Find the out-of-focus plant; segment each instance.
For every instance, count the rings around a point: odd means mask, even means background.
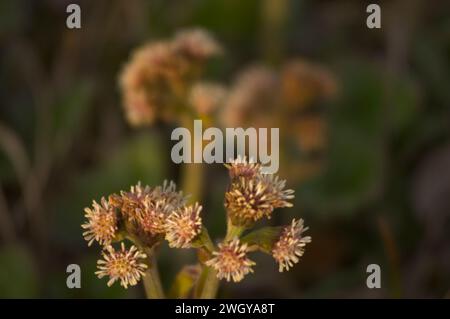
[[[321,155],[326,148],[327,136],[327,123],[325,113],[321,107],[321,101],[334,98],[337,91],[336,80],[330,72],[321,66],[299,59],[290,60],[282,64],[278,71],[261,65],[256,65],[242,71],[228,88],[222,84],[203,80],[202,76],[210,60],[224,53],[221,45],[206,30],[194,29],[181,32],[170,40],[151,42],[136,50],[120,75],[120,85],[123,97],[123,104],[128,122],[134,126],[152,125],[158,120],[182,125],[188,128],[192,127],[193,119],[202,119],[205,126],[242,127],[281,127],[282,165],[286,171],[293,172],[290,176],[296,181],[300,181],[321,167],[321,161],[316,160],[316,154]],[[201,199],[202,167],[197,164],[184,165],[182,177],[184,189],[197,200]],[[294,151],[289,151],[287,145],[294,141]],[[297,160],[296,165],[292,165],[293,159]]]
[[[209,124],[211,115],[221,101],[226,91],[219,85],[201,82],[201,78],[208,63],[214,58],[222,54],[222,48],[216,40],[208,33],[201,29],[193,29],[178,33],[173,39],[156,42],[151,42],[136,50],[122,71],[119,81],[123,96],[123,104],[128,122],[134,126],[142,126],[151,125],[159,120],[191,128],[193,119],[201,117]],[[200,199],[202,174],[201,165],[185,165],[183,173],[183,188],[190,192],[195,199]]]
[[[238,76],[228,95],[228,98],[222,110],[220,121],[225,126],[280,127],[280,139],[282,176],[286,171],[294,181],[302,181],[318,171],[321,167],[321,158],[327,147],[327,124],[326,111],[323,107],[323,102],[334,98],[338,91],[336,80],[331,72],[321,66],[300,59],[296,59],[285,62],[278,71],[259,64],[242,71]]]
[[[176,278],[171,291],[173,297],[215,298],[220,280],[239,282],[248,274],[253,272],[254,261],[249,258],[250,253],[260,251],[272,256],[278,264],[280,272],[290,269],[303,254],[305,245],[311,241],[311,237],[302,235],[306,229],[302,219],[295,219],[288,225],[280,227],[265,227],[256,229],[257,222],[263,219],[270,219],[275,209],[292,206],[293,190],[285,189],[285,182],[274,175],[262,174],[260,165],[239,158],[227,165],[231,182],[225,194],[225,206],[227,218],[227,231],[224,239],[217,246],[211,239],[201,217],[202,206],[197,203],[188,205],[186,196],[180,191],[176,191],[176,185],[172,182],[155,187],[143,186],[139,183],[128,191],[110,195],[99,202],[94,201],[92,207],[85,209],[87,222],[81,226],[85,230],[83,235],[90,246],[95,240],[102,248],[102,259],[98,261],[98,278],[108,277],[108,287],[118,280],[124,288],[136,285],[142,278],[148,297],[161,298],[165,296],[159,277],[156,258],[160,246],[165,239],[171,248],[191,248],[197,251],[199,265],[184,267]],[[114,242],[120,242],[120,249],[113,248]],[[125,240],[134,243],[128,249],[125,244]]]

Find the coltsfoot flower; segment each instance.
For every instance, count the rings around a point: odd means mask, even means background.
[[[101,245],[109,245],[114,237],[117,230],[117,218],[115,208],[111,205],[108,202],[105,198],[101,198],[100,204],[93,200],[93,208],[85,208],[85,217],[87,218],[87,222],[80,227],[86,230],[83,234],[83,236],[88,243],[88,247],[92,245],[93,241],[97,241]]]
[[[146,186],[144,187],[139,183],[131,188],[129,192],[122,191],[120,196],[115,196],[110,200],[120,207],[125,219],[136,224],[146,232],[152,235],[163,234],[165,229],[164,224],[168,214],[176,210],[185,204],[186,200],[181,191],[177,193],[175,183],[165,181],[163,185],[153,188]]]
[[[232,241],[219,244],[219,250],[214,252],[213,253],[214,257],[206,262],[206,265],[214,268],[217,272],[217,278],[229,281],[232,279],[235,283],[241,281],[247,273],[252,273],[254,269],[250,268],[256,264],[246,256],[248,249],[247,244],[241,244],[238,238],[234,238]]]
[[[164,234],[165,230],[165,222],[167,215],[170,210],[166,205],[165,201],[161,199],[160,200],[156,200],[150,197],[146,197],[143,202],[143,209],[139,213],[137,223],[147,234],[153,235]]]
[[[130,187],[130,191],[121,191],[120,196],[114,195],[110,196],[110,200],[115,205],[120,208],[123,216],[126,220],[130,221],[134,221],[138,219],[144,209],[144,201],[149,197],[153,197],[153,189],[148,186],[142,186],[140,182],[137,184]]]
[[[275,208],[291,207],[294,205],[288,201],[294,198],[294,190],[290,189],[285,189],[286,181],[281,179],[277,176],[273,174],[263,174],[260,178],[260,182],[267,187],[268,194],[270,194],[270,199],[272,207]],[[266,216],[269,218],[271,216]]]
[[[167,88],[180,81],[181,74],[179,73],[184,69],[180,64],[180,59],[177,58],[173,51],[171,42],[165,41],[151,43],[137,49],[132,56],[131,60],[125,66],[120,76],[119,82],[123,95],[123,104],[128,121],[133,125],[137,126],[149,124],[153,123],[158,115],[165,110],[169,93]]]
[[[175,120],[178,112],[173,106],[185,93],[190,82],[198,78],[208,59],[221,53],[222,49],[213,37],[206,31],[198,29],[180,32],[175,38],[162,41],[152,42],[137,49],[123,69],[119,78],[119,82],[122,93],[123,105],[128,122],[134,126],[152,125],[158,118],[170,121]]]
[[[176,184],[172,181],[168,182],[169,181],[165,180],[162,186],[155,187],[155,196],[161,198],[165,203],[169,210],[174,210],[186,204],[186,196],[184,196],[182,191],[176,191]]]
[[[271,218],[272,213],[275,208],[288,207],[293,206],[288,200],[292,199],[294,191],[289,189],[285,191],[285,180],[280,180],[277,176],[266,174],[268,175],[259,174],[251,178],[240,177],[237,181],[232,182],[230,188],[225,195],[225,206],[233,224],[238,225],[249,225],[264,217]]]
[[[286,271],[295,264],[298,263],[299,259],[304,253],[304,248],[306,244],[311,242],[311,237],[309,236],[303,237],[301,234],[309,228],[304,227],[304,223],[302,219],[297,220],[293,219],[291,224],[284,227],[279,238],[275,243],[272,249],[272,255],[279,265],[279,271],[281,272]]]
[[[136,285],[138,283],[142,276],[145,276],[145,272],[147,265],[143,263],[140,263],[140,259],[144,259],[148,256],[140,251],[133,245],[128,251],[125,247],[123,241],[121,244],[121,249],[116,251],[112,246],[107,246],[105,251],[102,252],[103,260],[98,260],[97,265],[98,271],[94,272],[100,279],[106,276],[109,276],[108,287],[118,280],[120,280],[120,285],[125,288]]]
[[[142,201],[142,208],[138,213],[138,222],[144,231],[152,235],[164,234],[166,229],[165,225],[167,217],[173,212],[184,206],[186,199],[181,191],[177,193],[175,183],[164,181],[163,185],[154,188]]]
[[[169,215],[165,223],[166,229],[165,237],[168,242],[170,247],[175,248],[190,248],[193,240],[200,234],[202,227],[202,221],[200,214],[202,207],[197,202],[195,205],[187,206],[181,208]]]

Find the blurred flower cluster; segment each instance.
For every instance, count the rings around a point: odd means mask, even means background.
[[[128,122],[134,126],[152,125],[157,119],[172,123],[189,123],[186,119],[204,119],[206,126],[237,127],[281,127],[280,147],[293,143],[292,147],[284,147],[281,160],[284,171],[289,171],[293,181],[301,181],[322,167],[323,155],[327,147],[327,126],[325,102],[334,98],[338,90],[336,80],[332,73],[323,67],[299,58],[288,60],[275,69],[260,64],[251,66],[241,71],[232,83],[227,85],[203,80],[202,76],[209,61],[225,52],[220,45],[206,30],[195,29],[180,32],[171,40],[148,43],[135,51],[121,73],[120,80],[125,111]],[[296,165],[292,165],[293,159],[297,160]]]
[[[219,119],[223,126],[230,127],[241,126],[270,127],[281,127],[280,145],[282,147],[295,141],[291,148],[284,147],[284,156],[281,160],[284,171],[289,171],[291,178],[297,181],[306,178],[306,173],[315,172],[321,165],[320,160],[327,146],[327,128],[326,111],[323,107],[325,101],[335,98],[338,90],[335,78],[330,72],[318,65],[299,59],[295,59],[284,63],[278,71],[274,70],[262,65],[256,65],[242,71],[231,88]],[[292,165],[294,159],[298,160],[296,165]]]
[[[145,45],[134,52],[130,60],[125,66],[120,77],[120,84],[123,94],[123,103],[128,121],[133,125],[137,126],[153,124],[157,118],[172,119],[179,113],[185,111],[186,96],[192,95],[192,99],[199,112],[209,112],[223,91],[211,85],[191,85],[199,79],[205,66],[210,59],[222,53],[222,48],[208,32],[198,29],[178,33],[172,40],[153,42]]]
[[[170,248],[192,248],[197,249],[202,272],[196,272],[192,277],[187,290],[191,297],[215,297],[219,279],[230,281],[239,282],[248,274],[253,272],[254,261],[249,258],[249,254],[258,250],[270,254],[278,264],[280,272],[287,270],[295,264],[303,254],[305,245],[311,241],[311,237],[302,235],[305,229],[302,219],[294,219],[291,224],[283,227],[266,227],[255,229],[256,223],[265,218],[270,219],[276,208],[292,207],[293,190],[285,189],[285,181],[275,176],[262,174],[260,165],[239,157],[231,163],[227,165],[231,181],[225,196],[225,206],[228,223],[226,237],[216,246],[211,239],[201,217],[202,206],[197,203],[191,205],[187,204],[187,197],[171,182],[155,187],[143,186],[139,183],[130,189],[101,199],[100,203],[94,201],[91,208],[85,208],[86,223],[82,225],[84,236],[89,246],[95,241],[102,247],[102,259],[98,261],[98,278],[109,277],[108,286],[117,281],[125,288],[135,285],[143,278],[149,297],[160,298],[164,296],[156,266],[156,257],[160,243],[167,241]],[[119,250],[113,247],[113,242],[121,242]],[[125,241],[132,242],[131,248],[126,248]]]

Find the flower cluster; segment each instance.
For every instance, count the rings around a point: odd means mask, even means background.
[[[224,203],[227,219],[227,233],[217,246],[202,223],[203,207],[197,203],[187,205],[187,197],[177,190],[173,182],[154,187],[137,184],[129,189],[103,198],[85,210],[87,222],[82,225],[83,235],[89,246],[96,241],[103,247],[103,260],[99,261],[97,275],[101,277],[108,276],[110,285],[119,280],[125,288],[136,284],[145,273],[152,273],[144,282],[161,297],[155,277],[154,258],[160,243],[166,241],[170,248],[195,249],[200,263],[193,267],[199,271],[180,277],[186,286],[176,288],[183,292],[183,296],[202,296],[203,289],[214,297],[213,284],[204,282],[214,280],[240,281],[252,271],[255,264],[248,256],[257,251],[269,254],[276,262],[281,273],[298,263],[312,237],[303,235],[306,230],[302,219],[294,219],[288,226],[255,228],[261,220],[270,219],[276,209],[293,207],[294,191],[286,188],[286,182],[275,175],[263,174],[259,163],[239,157],[224,166],[228,169],[230,183],[224,196]],[[323,103],[337,94],[337,86],[334,76],[320,65],[296,59],[282,63],[279,70],[257,65],[242,71],[229,87],[201,78],[210,61],[224,52],[221,46],[206,30],[194,29],[178,33],[172,38],[148,43],[136,50],[122,69],[119,80],[125,114],[129,123],[134,126],[150,125],[160,120],[173,123],[200,118],[209,126],[216,124],[225,127],[286,127],[286,133],[281,136],[282,140],[293,137],[292,149],[287,147],[281,168],[289,172],[290,178],[298,181],[321,167],[327,140],[327,125]],[[111,244],[128,239],[135,244],[127,250],[123,242],[117,252]],[[186,184],[192,187],[194,198],[199,198],[198,185]],[[181,176],[195,176],[198,171],[189,171]]]
[[[294,197],[293,190],[289,189],[285,190],[285,181],[280,179],[276,176],[268,174],[262,174],[259,164],[247,163],[245,160],[239,159],[226,166],[229,168],[232,181],[231,185],[225,196],[225,206],[232,222],[236,225],[244,225],[248,226],[264,217],[270,218],[275,208],[290,207],[293,205],[288,201]]]
[[[129,191],[122,191],[118,194],[111,194],[107,200],[103,197],[99,204],[94,200],[92,208],[85,208],[87,222],[82,225],[84,238],[88,241],[89,247],[95,240],[103,247],[102,255],[104,260],[100,260],[98,264],[99,270],[96,274],[100,277],[109,276],[108,286],[112,284],[119,279],[125,288],[136,284],[147,266],[143,263],[139,263],[138,259],[147,257],[142,251],[152,248],[166,238],[171,247],[189,248],[191,243],[201,232],[201,222],[200,213],[202,207],[197,204],[186,207],[186,198],[182,192],[177,191],[174,183],[165,181],[163,185],[155,187],[143,186],[139,183],[131,187]],[[121,242],[121,250],[117,251],[111,246],[111,242],[121,240],[125,238],[131,239],[139,248],[132,246],[128,251]]]
[[[110,195],[108,199],[102,198],[99,204],[93,201],[93,207],[85,209],[87,222],[81,226],[86,230],[83,234],[89,245],[96,241],[103,246],[102,259],[98,261],[98,278],[109,277],[108,287],[118,280],[123,287],[136,285],[148,269],[155,266],[149,262],[159,244],[165,240],[170,248],[189,248],[198,249],[200,265],[211,270],[218,280],[239,282],[248,274],[253,272],[254,261],[249,258],[249,254],[259,250],[271,255],[277,263],[280,272],[288,270],[296,264],[304,253],[305,245],[311,241],[311,237],[302,235],[306,230],[302,219],[294,219],[290,225],[282,227],[269,227],[269,230],[253,229],[257,221],[264,218],[269,219],[276,208],[292,207],[293,190],[285,189],[285,182],[276,176],[262,173],[260,164],[239,156],[238,158],[225,165],[228,170],[231,182],[228,190],[225,194],[225,206],[228,219],[228,227],[226,237],[216,246],[210,238],[201,218],[202,206],[197,203],[188,206],[186,198],[173,182],[165,182],[160,186],[152,187],[139,184],[131,186],[130,190]],[[120,250],[115,250],[111,243],[125,239],[132,240],[134,244],[127,250],[122,240]],[[189,282],[201,281],[199,272],[196,276],[189,276]]]
[[[284,158],[281,166],[294,181],[304,180],[318,173],[323,166],[323,159],[328,146],[328,132],[327,109],[328,104],[337,96],[338,90],[337,82],[333,74],[321,65],[296,58],[284,62],[279,69],[267,67],[263,65],[253,65],[239,72],[231,86],[219,114],[218,121],[225,127],[283,127],[285,132],[281,137],[281,143],[285,145],[289,143],[292,147],[286,149]]]
[[[225,195],[225,205],[230,223],[229,227],[233,230],[229,234],[238,232],[236,237],[225,239],[212,254],[212,258],[205,263],[216,271],[218,279],[225,279],[229,281],[239,282],[249,273],[253,272],[252,267],[256,264],[247,256],[251,251],[259,250],[269,253],[279,265],[279,271],[289,270],[299,259],[303,254],[305,244],[311,242],[311,237],[302,237],[303,232],[308,229],[303,227],[303,220],[293,220],[291,225],[283,227],[281,231],[269,232],[264,233],[257,230],[240,239],[239,238],[243,231],[252,228],[257,221],[265,217],[269,219],[276,208],[293,206],[289,201],[293,196],[293,190],[285,189],[285,180],[280,180],[277,176],[261,173],[261,165],[240,157],[225,166],[228,168],[231,181],[231,185]],[[268,241],[269,249],[264,245]]]

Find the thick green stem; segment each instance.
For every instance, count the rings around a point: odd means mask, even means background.
[[[152,299],[164,299],[164,294],[158,271],[156,259],[152,254],[148,258],[148,266],[146,274],[143,278],[145,290],[147,298]]]
[[[243,232],[245,229],[245,227],[243,226],[237,226],[233,225],[233,224],[229,218],[227,221],[227,233],[224,241],[228,241],[231,240],[236,237],[240,237],[240,236]]]

